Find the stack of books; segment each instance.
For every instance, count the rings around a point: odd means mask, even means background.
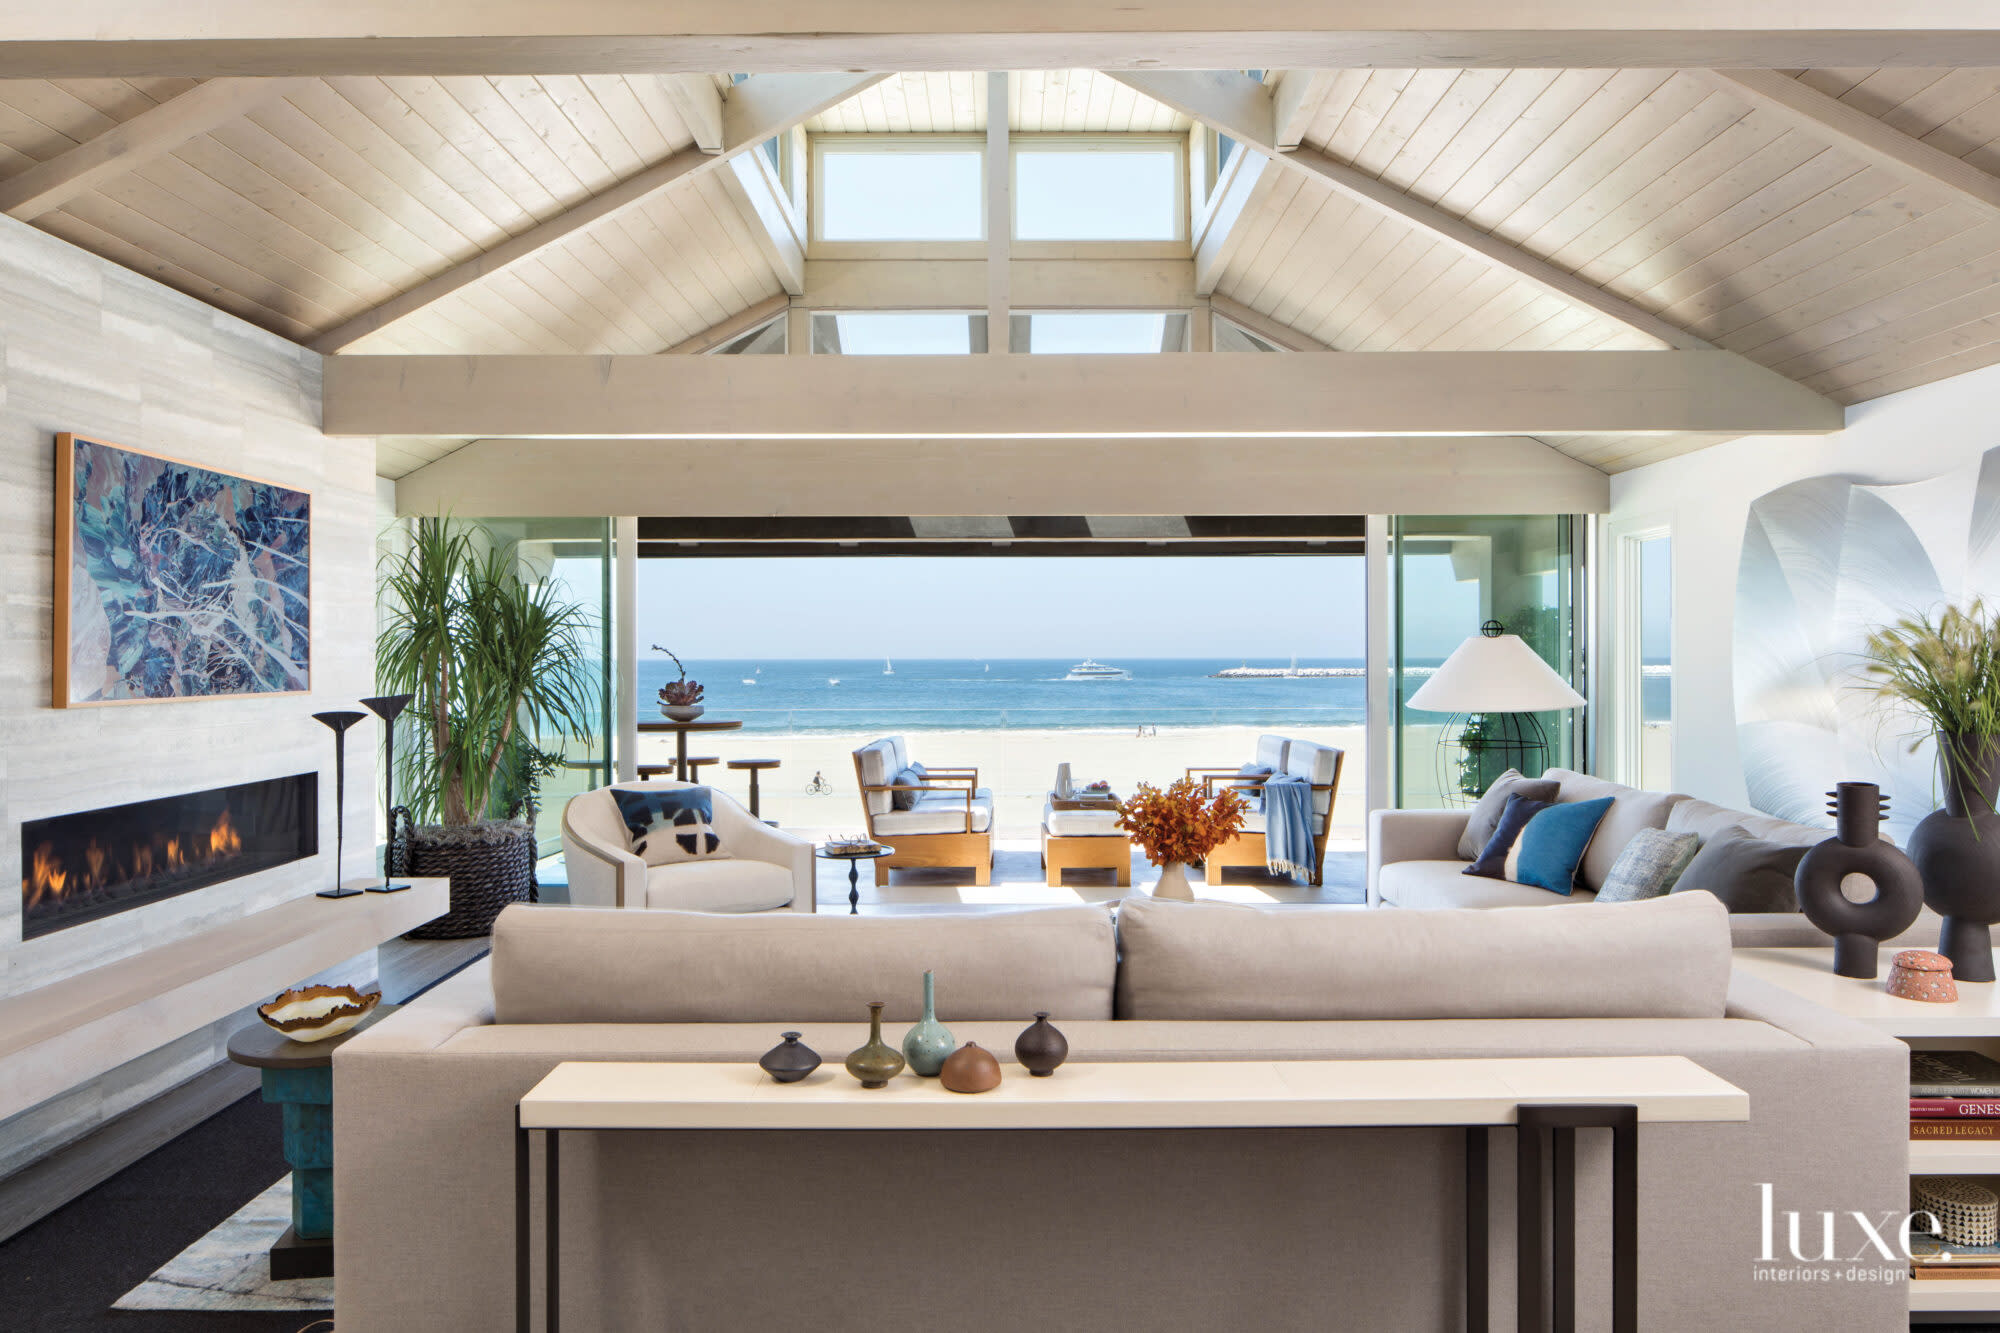
[[[1912,1140],[2000,1140],[2000,1062],[1971,1050],[1910,1050],[1911,1083],[1910,1096],[1911,1136]]]

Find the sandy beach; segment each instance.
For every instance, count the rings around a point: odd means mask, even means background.
[[[1141,737],[1134,729],[1096,730],[968,729],[906,732],[910,758],[933,765],[977,767],[980,783],[996,793],[996,833],[1003,838],[1032,838],[1039,827],[1043,804],[1059,764],[1067,761],[1078,784],[1103,777],[1123,797],[1141,780],[1163,785],[1181,777],[1188,766],[1237,765],[1251,760],[1261,728],[1253,726],[1161,727]],[[878,737],[853,733],[730,733],[691,738],[690,753],[732,758],[775,758],[783,767],[761,775],[762,814],[802,833],[859,831],[862,817],[851,751]],[[1360,837],[1365,821],[1365,728],[1324,726],[1292,729],[1283,733],[1345,749],[1346,755],[1334,811],[1332,837],[1344,841]],[[718,767],[703,769],[703,780],[747,802],[747,774]],[[671,763],[673,737],[644,736],[639,744],[642,763]],[[827,793],[809,793],[815,775],[823,777]]]

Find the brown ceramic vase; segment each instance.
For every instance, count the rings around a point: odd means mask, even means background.
[[[881,1019],[884,1002],[870,1002],[871,1036],[869,1042],[847,1055],[845,1068],[867,1089],[880,1089],[903,1070],[906,1062],[902,1053],[883,1041]]]
[[[958,1093],[975,1094],[989,1092],[1000,1084],[1002,1076],[998,1061],[992,1054],[973,1043],[968,1043],[948,1057],[942,1067],[939,1076],[941,1085],[948,1090]]]
[[[1067,1040],[1059,1030],[1049,1023],[1047,1011],[1038,1011],[1035,1015],[1035,1022],[1021,1033],[1015,1044],[1015,1056],[1033,1077],[1048,1077],[1067,1057],[1069,1049]]]

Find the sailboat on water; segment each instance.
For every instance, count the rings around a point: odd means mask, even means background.
[[[885,658],[884,675],[894,675],[894,670],[891,660]]]

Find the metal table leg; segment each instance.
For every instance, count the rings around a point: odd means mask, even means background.
[[[1476,1126],[1466,1129],[1466,1157],[1465,1280],[1467,1333],[1489,1333],[1490,1303],[1489,1128]]]
[[[530,1333],[531,1270],[529,1224],[529,1131],[520,1125],[519,1110],[517,1105],[515,1143],[515,1224],[516,1236],[515,1259],[515,1326],[518,1333]]]
[[[858,914],[858,859],[850,859],[850,914]]]
[[[559,1238],[558,1217],[559,1195],[559,1129],[544,1130],[546,1179],[545,1190],[545,1239],[546,1255],[545,1294],[546,1302],[545,1333],[559,1333]]]
[[[1524,1105],[1518,1108],[1517,1156],[1518,1325],[1522,1333],[1543,1333],[1551,1316],[1556,1333],[1571,1333],[1575,1326],[1576,1255],[1575,1250],[1575,1131],[1580,1128],[1609,1128],[1613,1134],[1612,1333],[1637,1333],[1637,1111],[1631,1105]],[[1544,1176],[1552,1174],[1553,1243],[1545,1247],[1543,1197]],[[1552,1286],[1552,1302],[1544,1306],[1544,1281]],[[1552,1152],[1544,1152],[1544,1132],[1549,1133]]]

